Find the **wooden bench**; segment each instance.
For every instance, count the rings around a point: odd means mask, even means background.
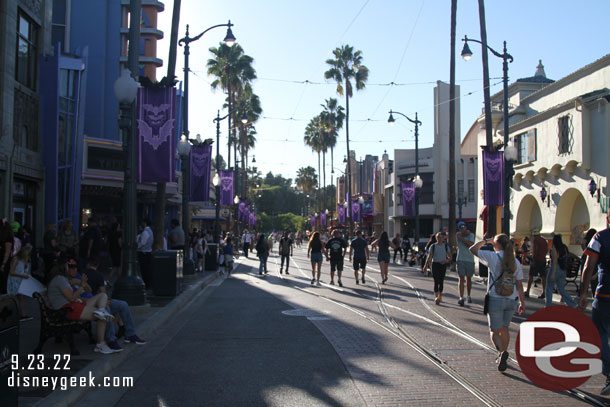
[[[74,344],[73,338],[73,334],[84,330],[88,335],[89,339],[89,343],[95,343],[92,334],[90,321],[74,321],[66,317],[67,308],[63,308],[59,310],[55,310],[49,307],[44,297],[39,293],[34,293],[33,296],[39,303],[41,324],[39,342],[37,347],[35,348],[34,353],[38,354],[42,352],[43,347],[48,338],[52,337],[63,338],[69,345],[71,355],[78,355],[79,353]]]

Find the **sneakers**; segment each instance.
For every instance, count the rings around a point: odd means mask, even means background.
[[[605,396],[610,394],[610,376],[607,376],[606,380],[605,385],[602,390],[601,389],[600,395]]]
[[[343,287],[343,285],[340,279],[339,278],[338,283],[339,287]]]
[[[436,297],[435,300],[435,304],[438,305],[439,305],[441,301],[440,298],[441,297]]]
[[[288,269],[286,269],[285,274],[288,275],[289,275]]]
[[[104,342],[97,344],[94,349],[94,352],[96,352],[104,354],[110,354],[115,352]]]
[[[330,285],[335,285],[334,281],[331,280],[330,283]]]
[[[545,299],[545,294],[544,292],[537,297],[539,299]]]
[[[24,322],[28,321],[33,320],[33,317],[28,315],[27,315],[20,317],[20,322]]]
[[[311,280],[311,285],[315,285],[314,284],[316,280],[314,279]]]
[[[280,267],[279,273],[282,274],[282,270]]]
[[[365,284],[366,282],[364,276],[362,278],[362,283]]]
[[[131,335],[133,336],[127,337],[124,339],[124,343],[128,343],[140,345],[145,345],[147,342],[136,335]]]
[[[111,341],[107,342],[107,346],[115,353],[120,352],[124,350],[117,342],[116,339],[115,341]]]
[[[472,300],[470,296],[467,296],[467,303],[470,303],[468,304],[472,303]]]
[[[110,322],[114,320],[114,316],[106,311],[105,309],[97,309],[93,311],[93,317],[99,320],[104,320],[108,322]]]
[[[460,306],[464,306],[465,301],[463,297],[461,297],[458,299],[458,303]]]
[[[355,279],[357,286],[359,283],[359,281],[356,277],[356,281]]]
[[[508,350],[501,353],[501,355],[500,360],[498,366],[498,371],[503,372],[507,369],[507,360],[509,356]]]
[[[317,280],[316,284],[317,286],[321,286],[321,284],[320,280]]]

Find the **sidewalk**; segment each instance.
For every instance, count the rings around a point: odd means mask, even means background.
[[[169,319],[207,285],[217,278],[218,273],[208,271],[188,276],[184,276],[181,293],[176,297],[156,297],[152,295],[152,291],[147,291],[147,305],[130,307],[138,335],[147,340],[154,337],[156,331],[163,327]],[[119,343],[125,349],[121,352],[110,355],[99,354],[93,351],[95,344],[89,344],[87,335],[83,332],[74,335],[74,343],[81,355],[70,357],[70,371],[47,370],[42,372],[30,371],[29,376],[83,376],[87,377],[91,374],[95,377],[107,376],[110,372],[122,363],[136,349],[138,345],[124,344],[119,339]],[[25,406],[66,406],[75,402],[91,389],[87,387],[70,387],[66,390],[46,388],[20,388],[18,402],[20,407]],[[38,344],[40,325],[40,314],[38,303],[33,299],[27,299],[26,304],[26,314],[33,316],[32,320],[20,323],[19,343],[20,359],[25,362]],[[55,343],[55,339],[49,338],[43,347],[43,353],[45,357],[45,366],[53,365],[53,355],[62,354],[69,354],[69,348],[67,343]],[[29,372],[19,372],[22,377],[27,376]]]

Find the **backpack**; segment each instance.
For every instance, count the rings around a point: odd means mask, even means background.
[[[290,249],[291,243],[289,238],[282,238],[280,241],[280,254],[286,256],[290,254]]]
[[[502,267],[502,258],[498,255],[497,255],[500,260],[500,263],[502,268],[502,272],[498,278],[494,281],[493,285],[497,294],[504,297],[507,297],[513,294],[516,283],[515,274],[516,270],[512,271],[508,268]]]

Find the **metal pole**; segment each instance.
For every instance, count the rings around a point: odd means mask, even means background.
[[[216,201],[215,216],[214,239],[214,243],[219,243],[219,239],[220,227],[219,223],[220,203],[220,184],[215,187],[216,193]],[[220,119],[219,112],[218,110],[216,121],[216,154],[217,152],[216,161],[216,170],[219,175],[220,167],[220,158],[219,153],[220,145],[219,147],[220,127]]]
[[[420,223],[419,218],[419,188],[415,188],[415,242],[416,252],[419,252]],[[416,172],[416,178],[420,177],[419,176],[419,165],[418,142],[418,128],[419,124],[417,112],[416,111],[415,118],[415,150]]]
[[[136,101],[131,104],[124,104],[120,106],[123,122],[128,125],[123,126],[123,147],[126,161],[124,173],[123,196],[124,214],[123,218],[124,230],[124,258],[121,277],[116,283],[113,292],[113,298],[126,300],[130,305],[142,305],[146,303],[146,295],[144,282],[138,277],[136,252],[137,248],[136,236],[137,204],[137,186],[135,176],[136,151],[134,142],[134,138],[137,133],[137,127],[135,118],[136,108]],[[128,66],[134,79],[138,80],[138,62],[140,27],[140,20],[141,0],[130,0],[130,22],[129,35]]]
[[[506,160],[505,165],[504,196],[503,223],[502,225],[503,233],[510,237],[510,219],[511,215],[510,208],[510,200],[512,173],[512,167],[513,165],[512,160]],[[504,139],[504,147],[508,146],[509,138],[509,118],[508,95],[508,56],[506,46],[506,41],[504,41],[503,56],[503,103]]]

